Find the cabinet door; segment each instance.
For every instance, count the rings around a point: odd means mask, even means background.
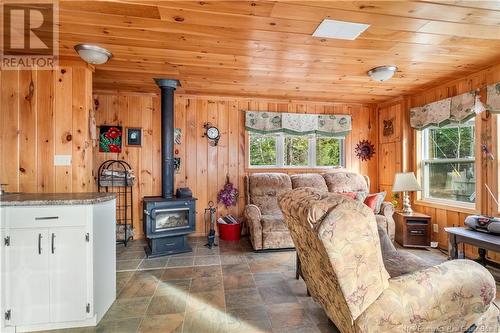
[[[48,229],[11,229],[8,233],[10,240],[10,245],[7,250],[7,298],[6,307],[11,310],[11,320],[7,323],[10,325],[19,325],[43,323],[49,322],[49,254]]]
[[[75,321],[86,319],[87,289],[87,243],[85,239],[85,228],[80,227],[49,228],[49,241],[50,293],[50,318],[52,322]]]

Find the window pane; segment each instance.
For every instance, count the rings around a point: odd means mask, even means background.
[[[464,162],[448,162],[444,163],[434,162],[427,162],[425,167],[428,178],[425,183],[429,184],[428,195],[429,198],[436,198],[471,203],[475,203],[475,173],[474,160]]]
[[[287,166],[308,166],[308,158],[309,140],[307,136],[286,136],[284,141],[284,164]]]
[[[336,138],[321,137],[317,137],[316,142],[316,166],[337,166],[341,165],[341,140]]]
[[[460,127],[449,127],[428,129],[428,151],[427,153],[428,159],[439,158],[474,158],[474,123],[467,123]]]
[[[475,144],[474,131],[474,121],[470,121],[462,125],[454,125],[441,128],[431,128],[424,130],[424,150],[423,154],[425,158],[423,171],[424,181],[424,197],[451,200],[460,202],[475,203],[475,171],[474,148]]]
[[[276,136],[267,136],[251,134],[250,137],[250,165],[255,166],[272,166],[276,165]]]

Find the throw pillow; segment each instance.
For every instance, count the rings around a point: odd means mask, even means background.
[[[372,194],[369,194],[364,201],[365,204],[372,209],[375,214],[377,214],[380,212],[381,206],[386,196],[386,192],[385,191],[383,192],[376,193]]]

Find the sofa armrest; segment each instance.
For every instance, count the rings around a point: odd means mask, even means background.
[[[261,222],[262,216],[261,212],[258,206],[251,204],[245,206],[244,211],[244,215],[246,219],[250,235],[251,242],[255,250],[258,250],[262,249],[262,226]]]
[[[389,286],[380,296],[356,321],[364,332],[400,332],[404,331],[413,332],[439,332],[445,328],[451,328],[453,332],[462,332],[478,321],[489,308],[496,296],[496,285],[493,277],[484,267],[470,260],[454,260],[445,262],[439,265],[401,276],[389,280]]]
[[[386,217],[387,221],[387,232],[392,242],[394,242],[395,234],[395,222],[393,217],[394,211],[394,207],[392,203],[386,201],[381,204],[380,214],[384,215]]]

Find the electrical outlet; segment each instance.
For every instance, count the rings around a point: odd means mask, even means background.
[[[438,224],[433,224],[433,231],[434,233],[438,233],[439,232],[439,228]]]
[[[54,166],[71,166],[71,155],[54,155]]]

